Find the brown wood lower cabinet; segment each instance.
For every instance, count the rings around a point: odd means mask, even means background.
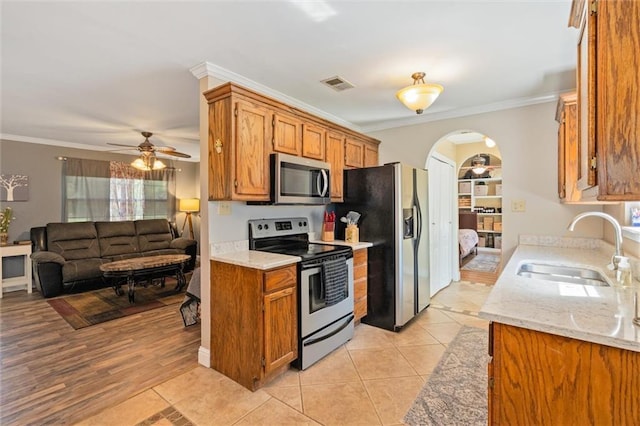
[[[489,354],[493,356],[488,366],[489,382],[489,425],[640,425],[640,352],[631,351],[507,325],[493,322],[490,326]]]
[[[367,248],[354,250],[354,311],[355,321],[358,321],[367,314],[367,275],[368,271],[367,266],[368,257]]]
[[[271,379],[287,369],[290,362],[296,359],[298,353],[297,318],[296,265],[264,271],[211,260],[211,367],[251,390],[258,389]]]

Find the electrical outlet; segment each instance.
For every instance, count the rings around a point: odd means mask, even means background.
[[[511,208],[512,212],[525,212],[526,210],[526,201],[524,200],[513,200],[511,204]]]
[[[228,202],[219,202],[218,205],[217,211],[218,215],[231,215],[231,204]]]

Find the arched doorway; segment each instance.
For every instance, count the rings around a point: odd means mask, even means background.
[[[484,134],[469,130],[459,130],[448,134],[435,143],[428,158],[426,167],[429,171],[429,179],[435,185],[430,185],[429,192],[430,205],[439,205],[443,197],[443,191],[450,191],[453,198],[453,205],[447,219],[452,223],[450,239],[452,243],[448,245],[437,242],[431,245],[432,281],[432,294],[448,285],[451,280],[457,281],[461,279],[490,284],[494,283],[500,270],[502,210],[501,193],[502,186],[501,159],[500,151],[494,141]],[[476,226],[468,226],[477,233],[478,247],[462,259],[460,255],[459,223],[464,212],[471,213],[475,211],[476,215],[471,215]],[[492,263],[498,259],[491,274],[470,274],[465,269],[459,270],[462,262],[464,267],[477,253],[482,253],[471,266],[481,263],[480,267],[491,271]],[[448,173],[445,169],[439,168],[433,161],[437,159],[454,164],[453,185],[440,173]],[[484,162],[485,170],[477,174],[473,173],[474,159],[476,167]],[[431,216],[437,218],[439,214],[430,210]],[[447,269],[451,271],[447,282]],[[445,269],[445,273],[441,274],[440,269]],[[486,262],[487,257],[494,257]]]

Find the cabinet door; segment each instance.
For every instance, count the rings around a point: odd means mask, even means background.
[[[364,147],[364,167],[373,167],[378,165],[378,147],[373,145],[365,144]]]
[[[270,112],[265,108],[239,99],[235,105],[236,124],[235,147],[235,154],[234,199],[241,200],[269,200],[269,155],[268,142],[270,138]]]
[[[299,156],[301,155],[301,142],[302,138],[301,133],[302,126],[300,120],[295,117],[280,113],[275,113],[273,117],[273,150],[275,151],[289,154]]]
[[[297,358],[297,300],[295,287],[290,287],[271,293],[264,295],[264,343],[265,375],[278,368],[289,363]]]
[[[330,163],[331,167],[331,197],[332,201],[343,201],[343,175],[345,156],[345,139],[343,135],[330,132],[327,134],[326,153],[326,161]]]
[[[579,140],[579,161],[578,189],[583,190],[596,186],[596,154],[595,131],[595,112],[596,98],[595,75],[595,43],[596,15],[589,12],[591,1],[585,1],[585,9],[581,34],[578,45],[577,85]]]
[[[364,143],[353,139],[347,138],[345,145],[345,166],[350,167],[359,168],[363,167],[364,163]]]
[[[302,156],[305,157],[321,160],[325,160],[325,137],[326,131],[320,127],[308,124],[303,124],[302,149]]]
[[[367,275],[368,271],[367,266],[368,253],[366,248],[355,250],[353,254],[354,260],[354,312],[355,320],[358,321],[367,314]]]
[[[596,93],[596,149],[598,157],[598,170],[597,174],[599,194],[598,200],[608,201],[640,200],[640,175],[638,171],[640,160],[640,1],[597,1],[595,46],[597,50],[596,71],[595,89]]]

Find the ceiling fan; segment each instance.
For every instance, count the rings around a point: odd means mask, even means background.
[[[153,133],[144,131],[140,133],[146,140],[137,146],[114,143],[108,143],[109,145],[125,147],[128,149],[135,149],[141,153],[140,157],[130,164],[137,169],[146,171],[163,169],[167,166],[156,157],[156,153],[184,158],[191,158],[191,155],[176,151],[176,149],[172,147],[158,147],[152,144],[149,140]]]

